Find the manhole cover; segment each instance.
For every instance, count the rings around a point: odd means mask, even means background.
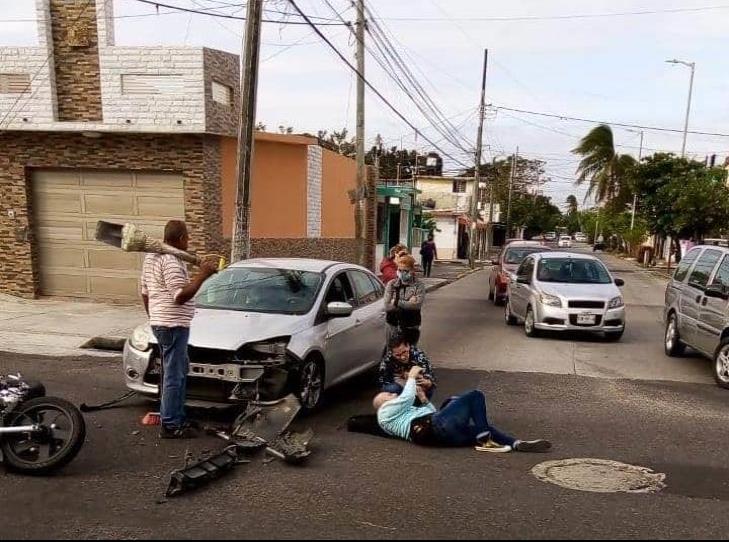
[[[589,459],[570,459],[541,463],[533,468],[532,472],[539,480],[574,490],[601,493],[652,493],[660,491],[665,488],[665,474],[654,472],[647,468],[607,460]]]

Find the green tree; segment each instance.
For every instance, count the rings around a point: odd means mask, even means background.
[[[672,154],[658,153],[646,159],[634,168],[633,175],[635,186],[640,198],[642,212],[651,233],[671,237],[674,241],[677,253],[680,259],[680,239],[693,238],[698,242],[709,234],[724,234],[729,228],[729,189],[726,183],[727,173],[721,168],[707,168],[704,163],[677,157]]]
[[[618,154],[615,147],[613,132],[609,125],[602,124],[593,129],[581,140],[579,144],[572,152],[583,157],[577,168],[577,185],[589,183],[587,197],[594,196],[598,203],[609,202],[616,200],[627,202],[632,196],[632,187],[629,181],[629,174],[636,162],[632,155]]]
[[[551,198],[542,195],[534,196],[529,194],[521,193],[512,200],[512,227],[525,227],[525,237],[530,238],[543,232],[555,230],[562,220],[562,214],[559,208],[551,202]]]

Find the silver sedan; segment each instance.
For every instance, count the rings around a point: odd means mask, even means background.
[[[259,259],[237,263],[206,281],[196,298],[197,308],[192,322],[189,346],[190,370],[188,380],[188,402],[197,405],[241,403],[253,400],[274,401],[292,392],[298,395],[305,409],[313,409],[319,405],[324,390],[377,366],[381,357],[385,335],[384,287],[374,274],[362,267],[336,262],[300,259]],[[152,397],[156,396],[162,376],[159,348],[149,326],[145,324],[136,329],[124,347],[124,370],[127,388]]]
[[[524,261],[517,272],[517,278],[509,284],[505,318],[508,325],[515,325],[522,320],[527,337],[535,337],[542,331],[583,331],[604,333],[608,340],[620,341],[625,329],[626,316],[624,300],[618,287],[624,285],[623,279],[614,279],[602,262],[593,256],[554,252],[531,255]]]

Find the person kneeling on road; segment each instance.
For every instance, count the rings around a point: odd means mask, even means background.
[[[376,410],[379,425],[387,434],[424,446],[449,446],[453,447],[474,446],[476,450],[481,452],[504,453],[514,450],[521,452],[548,452],[552,444],[544,440],[524,441],[516,439],[491,426],[487,418],[486,401],[484,394],[477,390],[452,399],[439,411],[429,402],[424,392],[418,389],[417,380],[424,370],[417,366],[412,368],[403,392],[399,395],[383,392],[376,396],[373,403]],[[412,406],[417,395],[424,406]]]
[[[410,344],[409,338],[400,331],[394,331],[389,338],[386,351],[380,365],[379,383],[381,391],[399,395],[403,390],[408,378],[408,373],[413,366],[421,367],[423,371],[417,380],[417,386],[424,391],[430,400],[435,392],[435,378],[430,361],[423,351]]]

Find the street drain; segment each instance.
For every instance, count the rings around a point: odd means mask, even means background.
[[[532,472],[539,480],[573,490],[600,493],[653,493],[658,492],[665,488],[665,474],[654,472],[647,468],[635,466],[613,461],[587,458],[588,459],[570,459],[541,463],[533,468]]]

